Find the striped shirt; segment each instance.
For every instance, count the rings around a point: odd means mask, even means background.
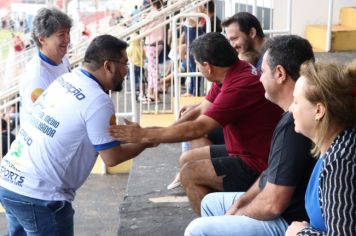
[[[339,134],[325,154],[325,159],[323,167],[321,171],[319,182],[319,202],[327,230],[324,233],[310,227],[304,229],[297,234],[298,236],[311,235],[340,235],[347,236],[356,235],[356,128],[346,130]]]

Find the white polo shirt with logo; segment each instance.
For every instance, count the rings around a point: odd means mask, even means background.
[[[80,187],[89,175],[97,157],[98,151],[108,149],[121,144],[109,135],[108,130],[110,123],[115,118],[114,107],[110,97],[106,94],[98,83],[80,70],[76,70],[72,73],[64,74],[52,83],[38,99],[34,104],[33,109],[21,124],[21,128],[7,155],[3,158],[0,168],[0,185],[9,190],[28,197],[45,200],[63,200],[72,201],[75,195],[75,191]]]

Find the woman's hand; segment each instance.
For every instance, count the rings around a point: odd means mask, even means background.
[[[309,227],[309,223],[305,221],[301,222],[297,221],[295,221],[291,223],[287,229],[286,234],[285,232],[285,236],[296,236],[298,232],[299,232],[303,229]]]

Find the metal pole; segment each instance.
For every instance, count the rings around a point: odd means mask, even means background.
[[[130,84],[131,96],[132,114],[132,121],[137,122],[139,122],[138,114],[137,110],[136,97],[136,90],[135,79],[134,66],[133,62],[130,61],[130,67],[129,65],[130,75]]]
[[[253,5],[253,13],[252,14],[257,17],[257,0],[254,0]]]
[[[177,44],[177,22],[180,16],[178,15],[174,17],[172,23],[172,38],[173,62],[173,75],[174,89],[175,103],[174,105],[175,109],[174,109],[176,121],[177,120],[179,119],[179,106],[180,108],[179,99],[178,72],[178,60],[177,49],[178,51]]]
[[[235,10],[235,6],[233,2],[233,0],[229,0],[228,2],[227,0],[227,3],[225,7],[225,11],[230,15],[228,16],[232,16],[234,14]]]
[[[328,52],[331,50],[331,40],[332,32],[333,10],[333,0],[329,0],[328,3],[328,20],[327,24],[326,41],[326,46],[325,51]]]
[[[287,27],[288,33],[291,34],[291,30],[292,14],[292,0],[288,0],[288,12]]]

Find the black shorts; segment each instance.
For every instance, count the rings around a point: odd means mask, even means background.
[[[225,144],[223,132],[223,128],[216,128],[207,135],[207,138],[211,141],[213,145],[216,145]]]
[[[257,179],[259,175],[249,167],[237,156],[229,156],[227,151],[225,145],[210,145],[210,152],[212,163],[216,172],[217,176],[226,175],[223,179],[223,191],[230,192],[243,192],[247,191],[250,187]]]

